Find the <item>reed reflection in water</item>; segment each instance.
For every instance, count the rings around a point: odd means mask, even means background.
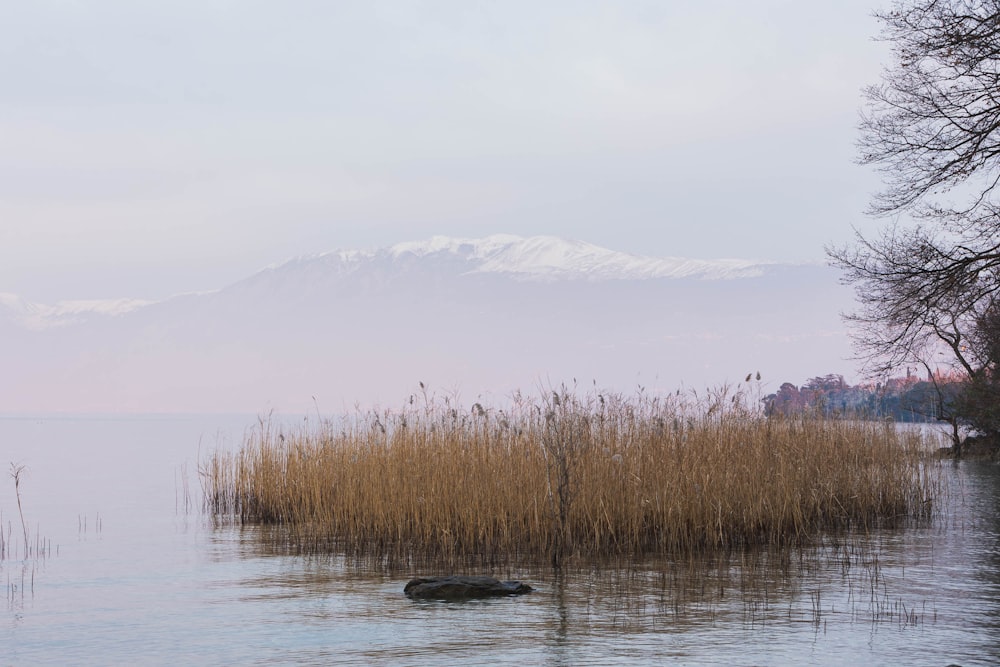
[[[178,500],[178,469],[197,460],[199,441],[215,439],[221,420],[206,418],[146,420],[94,419],[0,420],[0,444],[6,457],[29,466],[21,491],[27,526],[53,543],[50,558],[0,561],[0,582],[19,582],[24,571],[35,582],[4,607],[0,631],[5,664],[402,664],[699,664],[853,664],[988,665],[1000,654],[1000,469],[991,464],[944,462],[940,467],[941,501],[928,521],[841,537],[794,549],[722,552],[707,559],[605,561],[598,567],[569,568],[557,577],[547,565],[503,568],[488,574],[526,580],[540,590],[524,597],[459,603],[411,602],[401,591],[409,576],[438,573],[419,566],[390,568],[340,556],[302,556],[280,551],[255,527],[213,526]],[[9,519],[16,506],[12,484],[0,485],[0,508]],[[228,421],[231,442],[240,442],[246,417]]]
[[[984,540],[966,502],[970,481],[964,466],[947,471],[950,514],[890,530],[828,538],[812,547],[734,552],[706,557],[636,563],[607,561],[595,566],[554,573],[547,565],[496,574],[526,579],[539,591],[523,598],[473,601],[464,603],[400,602],[401,586],[413,572],[387,570],[359,560],[314,556],[297,559],[301,568],[263,584],[283,590],[327,591],[344,603],[322,615],[322,626],[363,623],[371,633],[364,648],[345,645],[342,660],[397,664],[480,660],[487,654],[491,663],[600,664],[632,662],[659,664],[668,659],[693,664],[983,664],[998,646],[996,620],[980,634],[965,615],[976,606],[993,607],[996,598],[984,597],[973,581],[946,566],[947,561]],[[241,538],[268,551],[274,543],[246,529]],[[976,470],[976,484],[998,477],[994,468]],[[960,575],[940,588],[940,576]]]

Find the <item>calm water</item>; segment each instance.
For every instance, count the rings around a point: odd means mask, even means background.
[[[238,443],[253,418],[202,417],[159,419],[0,419],[0,465],[13,461],[28,466],[20,488],[31,544],[44,544],[50,555],[26,558],[12,479],[0,477],[0,503],[5,541],[19,553],[0,562],[0,578],[7,592],[0,632],[0,664],[411,664],[519,664],[900,665],[995,664],[1000,662],[1000,467],[981,464],[943,465],[948,505],[932,524],[852,539],[844,549],[829,545],[811,557],[795,555],[774,568],[762,562],[651,563],[630,572],[610,569],[595,575],[577,573],[556,581],[545,572],[516,572],[541,590],[526,597],[451,604],[411,602],[400,591],[413,571],[390,576],[332,559],[263,554],[252,530],[214,529],[198,515],[198,453]],[[185,486],[196,507],[185,513]]]

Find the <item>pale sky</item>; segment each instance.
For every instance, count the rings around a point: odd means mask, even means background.
[[[113,297],[161,298],[174,293],[218,288],[292,256],[350,247],[370,248],[439,234],[474,237],[498,233],[558,235],[640,254],[778,260],[821,260],[824,244],[847,241],[852,225],[872,226],[861,213],[880,179],[854,162],[861,86],[876,82],[888,48],[871,40],[878,30],[873,0],[783,1],[428,2],[37,0],[0,0],[0,289],[36,301]]]

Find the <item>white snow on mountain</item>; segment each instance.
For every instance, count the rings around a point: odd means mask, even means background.
[[[155,302],[132,299],[61,301],[48,306],[0,292],[0,369],[0,411],[160,412],[251,411],[268,408],[304,409],[318,396],[330,406],[401,400],[420,381],[447,390],[504,396],[512,391],[580,378],[622,391],[651,382],[666,389],[736,380],[757,369],[774,381],[801,380],[813,374],[850,373],[850,346],[838,313],[850,309],[852,295],[830,267],[731,260],[697,260],[640,256],[558,238],[496,235],[480,239],[439,237],[372,250],[343,250],[289,260],[215,291],[181,295]]]
[[[637,280],[659,278],[733,279],[759,276],[767,263],[741,259],[698,260],[673,257],[640,256],[608,249],[586,242],[548,236],[522,237],[513,235],[499,234],[479,239],[436,236],[424,241],[399,243],[385,250],[367,254],[341,252],[338,256],[344,261],[360,262],[383,253],[396,260],[407,257],[426,258],[448,256],[469,262],[469,272],[505,274],[531,280],[576,279],[595,280]]]
[[[0,293],[0,308],[6,309],[9,317],[26,329],[38,330],[69,325],[80,321],[90,315],[111,316],[122,315],[152,303],[153,301],[137,299],[74,300],[60,301],[50,305],[28,302],[16,295],[8,293]]]
[[[589,281],[667,279],[693,278],[707,280],[726,280],[759,277],[767,267],[776,264],[742,259],[719,259],[711,260],[642,256],[612,250],[586,242],[547,236],[522,237],[508,234],[497,234],[478,239],[436,236],[426,240],[398,243],[389,247],[375,250],[344,249],[296,258],[267,268],[254,276],[259,280],[278,280],[278,275],[293,270],[327,271],[329,278],[362,270],[366,266],[383,259],[395,263],[414,260],[427,266],[446,260],[464,263],[464,273],[506,275],[519,280],[584,280]],[[14,294],[0,293],[0,311],[6,310],[7,317],[23,327],[34,330],[71,325],[92,316],[115,316],[128,313],[156,302],[142,299],[104,299],[61,301],[54,304],[41,304],[26,301]]]
[[[658,258],[618,252],[580,241],[571,241],[545,236],[512,239],[505,243],[488,244],[489,252],[484,254],[482,263],[477,270],[481,272],[514,274],[532,278],[605,280],[636,280],[658,278],[679,278],[696,277],[706,279],[730,279],[760,276],[763,267],[759,262],[732,259],[712,260],[697,260],[672,257]]]

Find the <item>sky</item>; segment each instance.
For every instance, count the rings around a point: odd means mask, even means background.
[[[824,245],[848,242],[852,226],[871,227],[863,211],[880,178],[854,162],[861,87],[876,82],[889,50],[872,38],[879,32],[872,0],[827,2],[722,0],[698,3],[654,1],[355,2],[222,0],[172,1],[0,0],[0,289],[40,303],[66,299],[163,298],[176,293],[216,289],[290,257],[342,248],[372,248],[436,235],[476,237],[497,233],[557,235],[644,255],[797,261],[822,260]]]

